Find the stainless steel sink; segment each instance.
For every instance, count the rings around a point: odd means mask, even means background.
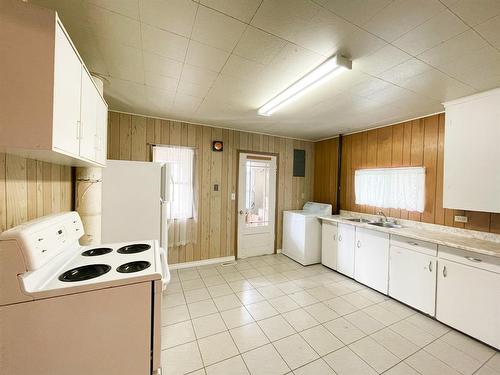
[[[392,228],[403,228],[403,226],[399,224],[397,224],[390,222],[368,222],[368,224],[381,227]]]
[[[369,223],[370,223],[370,220],[361,218],[347,218],[349,219],[345,219],[352,222]]]

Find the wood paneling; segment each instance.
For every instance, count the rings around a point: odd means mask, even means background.
[[[343,141],[340,201],[341,209],[363,212],[373,214],[378,209],[374,207],[355,205],[354,188],[354,173],[356,169],[363,168],[410,166],[422,166],[426,168],[425,208],[423,213],[392,209],[384,211],[388,216],[475,230],[500,233],[500,215],[480,212],[447,209],[443,208],[443,173],[444,151],[444,114],[439,114],[403,123],[345,136]],[[470,219],[466,224],[454,222],[454,215],[465,215]],[[325,181],[333,177],[321,175],[321,179]],[[320,153],[327,154],[328,150],[321,149]]]
[[[0,232],[41,216],[58,212],[71,210],[73,205],[72,200],[72,182],[71,167],[63,166],[32,160],[9,154],[0,153]]]
[[[330,203],[335,211],[337,202],[337,181],[338,177],[337,173],[338,167],[338,154],[339,138],[334,138],[315,143],[314,176],[314,190],[313,194],[315,202]]]
[[[279,155],[277,209],[278,213],[277,232],[277,248],[281,248],[282,210],[301,208],[306,201],[312,200],[314,175],[314,143],[296,140],[180,122],[142,117],[133,115],[109,112],[108,158],[126,160],[150,160],[150,144],[181,145],[195,147],[195,166],[196,216],[190,223],[189,228],[195,239],[194,243],[169,249],[169,263],[175,263],[234,255],[236,242],[236,202],[231,199],[231,193],[236,192],[237,180],[237,150],[271,152]],[[293,177],[293,148],[306,149],[306,177]],[[221,153],[211,151],[213,140],[223,140],[225,150]],[[212,190],[214,183],[219,185],[219,191]]]

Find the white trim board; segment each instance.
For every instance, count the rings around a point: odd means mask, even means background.
[[[168,265],[170,270],[173,270],[194,267],[198,267],[203,266],[220,263],[231,261],[235,261],[235,256],[230,256],[226,257],[223,257],[207,259],[196,261],[189,262],[179,263]]]

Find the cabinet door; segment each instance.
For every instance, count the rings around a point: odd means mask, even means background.
[[[332,269],[336,269],[337,265],[337,224],[322,223],[322,256],[321,260],[322,264]]]
[[[53,123],[53,147],[75,156],[79,156],[79,134],[80,112],[81,82],[81,63],[69,40],[59,25],[56,25],[55,42],[54,94]]]
[[[360,282],[384,294],[388,294],[388,281],[389,241],[389,235],[381,232],[357,227],[356,232],[355,263],[355,279]]]
[[[498,318],[500,314],[500,275],[496,273],[445,260],[439,258],[438,271],[437,296],[436,315],[437,319],[467,334],[495,347],[500,349],[500,324]]]
[[[80,140],[80,156],[92,161],[95,161],[96,157],[97,123],[98,119],[97,112],[97,100],[99,95],[90,76],[82,66],[81,93],[81,107]]]
[[[354,225],[338,224],[337,249],[337,271],[346,275],[350,277],[354,277],[354,265],[355,229]]]
[[[430,315],[434,316],[435,312],[436,278],[436,258],[425,254],[395,246],[390,246],[390,252],[389,295],[405,303]]]
[[[99,164],[104,165],[106,164],[107,156],[107,130],[108,112],[108,108],[106,104],[102,98],[98,95],[97,102],[97,141],[97,147],[96,160]]]

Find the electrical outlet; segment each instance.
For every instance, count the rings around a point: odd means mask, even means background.
[[[468,217],[466,216],[461,216],[457,215],[453,217],[455,222],[466,223],[468,222]]]

